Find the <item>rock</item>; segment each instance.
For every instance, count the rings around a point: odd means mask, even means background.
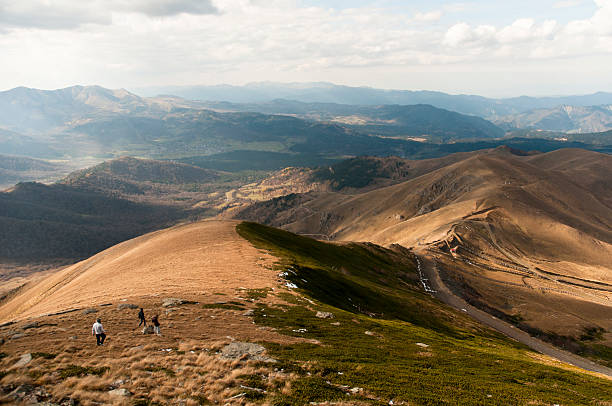
[[[377,335],[373,332],[369,331],[365,331],[365,334],[369,336],[374,336]]]
[[[52,405],[52,403],[45,402],[51,397],[42,386],[35,386],[28,384],[22,384],[9,393],[8,396],[21,404],[32,405],[39,405],[41,404]]]
[[[339,326],[342,324],[339,322],[334,322],[329,324],[331,324],[331,325],[335,326]]]
[[[353,394],[357,394],[362,392],[363,390],[362,388],[358,387],[352,387],[354,388],[350,388],[349,392]]]
[[[38,322],[33,322],[25,324],[22,328],[24,330],[36,328],[40,327],[39,326]]]
[[[136,351],[144,348],[144,346],[143,345],[139,345],[139,346],[132,347],[128,350],[131,351]]]
[[[245,316],[253,316],[255,312],[254,311],[253,309],[250,309],[246,311],[242,314]]]
[[[429,345],[422,343],[418,342],[420,343],[416,343],[416,345],[421,347],[424,348],[428,348],[429,346]]]
[[[32,361],[32,355],[29,353],[25,353],[27,354],[22,355],[20,359],[13,365],[13,368],[19,368],[23,367]]]
[[[74,340],[78,339],[78,336],[74,335],[76,336],[73,336],[69,337],[69,339]]]
[[[324,319],[332,319],[334,318],[334,314],[330,312],[326,312],[318,311],[317,310],[316,317]]]
[[[244,342],[232,342],[221,349],[221,358],[234,360],[237,359],[244,359],[268,362],[276,362],[276,360],[263,355],[265,348],[259,344]]]
[[[97,309],[89,308],[90,309],[86,309],[82,311],[82,314],[86,315],[88,314],[97,313],[98,311]]]
[[[138,306],[134,304],[122,303],[118,305],[118,309],[120,310],[131,309],[139,309],[139,306]]]
[[[182,305],[187,304],[196,304],[197,302],[176,298],[164,298],[162,302],[162,307],[173,307]]]
[[[154,329],[153,326],[147,326],[143,328],[142,333],[143,334],[152,334],[154,333]]]
[[[18,339],[23,337],[26,335],[22,333],[17,333],[15,334],[10,337],[12,341],[13,340]]]
[[[108,392],[109,395],[114,396],[128,397],[132,395],[132,393],[128,390],[124,388],[119,388],[121,389],[115,389]]]
[[[122,385],[123,385],[129,381],[126,379],[119,379],[113,382],[113,386],[118,387]]]

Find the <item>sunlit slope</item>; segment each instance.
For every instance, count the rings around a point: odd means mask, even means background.
[[[204,221],[159,231],[122,243],[74,265],[36,284],[26,285],[13,298],[0,305],[0,321],[24,318],[128,298],[158,295],[162,297],[176,295],[187,297],[208,292],[232,292],[239,287],[259,288],[271,286],[275,283],[275,274],[263,266],[267,258],[235,233],[235,222]]]
[[[612,330],[609,314],[612,308],[612,176],[612,157],[583,150],[562,150],[543,154],[527,155],[503,147],[473,155],[400,183],[364,192],[320,192],[282,197],[247,208],[239,216],[317,238],[348,241],[370,241],[381,245],[400,244],[406,247],[436,250],[456,292],[487,309],[523,320],[532,327],[578,340],[587,329]],[[612,334],[604,333],[601,344],[612,345]],[[456,248],[455,257],[448,251]]]

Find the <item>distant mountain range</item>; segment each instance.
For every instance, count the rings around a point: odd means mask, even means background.
[[[507,129],[520,128],[529,128],[548,131],[555,131],[571,133],[585,133],[604,132],[612,129],[612,103],[611,105],[589,106],[580,106],[562,105],[552,108],[530,110],[525,112],[504,117],[494,121],[500,126]]]
[[[388,106],[360,111],[356,106],[335,106],[334,110],[343,111],[344,116],[330,123],[278,114],[260,114],[246,108],[239,112],[214,112],[203,104],[172,97],[143,98],[123,90],[110,90],[95,86],[89,87],[77,86],[54,91],[19,88],[0,93],[0,152],[41,157],[72,156],[97,156],[103,158],[125,155],[135,155],[160,158],[215,154],[238,150],[252,150],[333,155],[384,154],[404,155],[411,146],[402,141],[369,136],[369,134],[399,136],[433,136],[442,140],[472,138],[491,138],[503,135],[503,131],[485,120],[423,105],[415,106]],[[364,124],[352,123],[348,116],[353,109],[355,115],[361,114]],[[332,114],[320,107],[320,115],[327,117]]]
[[[612,93],[600,92],[588,95],[549,97],[530,97],[526,96],[496,99],[473,95],[454,95],[432,91],[391,90],[366,87],[354,87],[337,85],[330,83],[277,83],[265,82],[240,86],[220,85],[214,86],[154,87],[134,89],[137,93],[149,96],[164,94],[170,94],[192,100],[211,101],[225,101],[235,103],[256,103],[269,102],[275,99],[286,99],[309,103],[332,103],[356,105],[379,105],[398,104],[403,105],[426,104],[464,114],[476,115],[490,119],[535,109],[555,107],[561,105],[588,106],[612,104]]]

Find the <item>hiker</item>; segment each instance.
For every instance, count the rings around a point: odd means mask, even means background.
[[[101,320],[102,319],[98,318],[92,327],[92,335],[95,335],[96,337],[97,346],[101,346],[104,342],[106,337],[105,331],[102,324],[101,325]]]
[[[140,310],[138,314],[138,319],[139,317],[140,322],[138,326],[139,328],[144,322],[144,327],[146,327],[146,321],[143,308],[140,308]]]
[[[154,326],[154,330],[155,334],[160,335],[161,335],[160,330],[160,324],[158,319],[158,315],[156,315],[152,317],[151,322],[152,322]]]

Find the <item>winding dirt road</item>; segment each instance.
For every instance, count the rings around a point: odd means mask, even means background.
[[[478,321],[528,346],[535,351],[554,358],[562,362],[590,371],[602,374],[612,379],[612,369],[595,363],[591,361],[566,351],[561,350],[531,336],[527,333],[489,314],[470,305],[464,300],[451,292],[441,279],[436,264],[435,259],[426,253],[424,249],[417,253],[422,265],[422,270],[427,279],[429,285],[434,292],[429,292],[445,303],[458,310],[465,312]]]

